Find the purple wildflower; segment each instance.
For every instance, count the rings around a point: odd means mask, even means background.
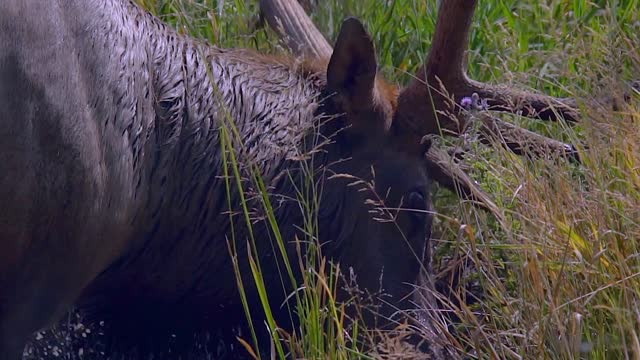
[[[472,97],[463,97],[460,102],[460,105],[467,110],[470,110],[473,102],[471,98]]]

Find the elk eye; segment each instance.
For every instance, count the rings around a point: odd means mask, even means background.
[[[418,190],[414,190],[409,193],[408,198],[408,208],[412,209],[421,210],[426,210],[426,203],[425,196],[422,191]]]
[[[415,189],[406,194],[406,204],[405,208],[408,213],[410,221],[410,228],[408,235],[413,237],[419,235],[425,227],[428,216],[427,211],[427,205],[425,193],[419,189]]]

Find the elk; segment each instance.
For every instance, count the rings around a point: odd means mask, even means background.
[[[279,286],[278,253],[268,239],[272,229],[261,213],[263,198],[249,194],[256,168],[275,206],[273,211],[283,238],[289,242],[286,254],[296,256],[295,240],[303,231],[304,215],[294,196],[305,182],[304,165],[311,163],[322,187],[318,209],[319,243],[328,257],[355,272],[359,285],[374,292],[381,286],[392,304],[385,312],[405,307],[422,266],[432,220],[429,190],[431,179],[457,185],[462,177],[431,157],[430,143],[422,138],[440,127],[460,131],[452,120],[438,119],[434,110],[448,107],[448,97],[429,91],[437,79],[455,98],[475,91],[497,110],[507,110],[513,101],[524,105],[523,115],[575,119],[578,115],[570,101],[492,87],[469,80],[462,71],[462,59],[475,0],[443,0],[432,51],[413,83],[401,90],[378,76],[375,48],[363,25],[356,19],[345,19],[332,51],[328,43],[306,43],[318,55],[299,62],[293,57],[271,57],[241,49],[222,49],[179,34],[128,0],[5,1],[0,6],[0,204],[0,359],[18,359],[29,335],[50,324],[74,304],[90,313],[103,316],[126,329],[142,322],[151,327],[167,323],[174,327],[218,326],[240,307],[233,264],[241,270],[241,282],[251,284],[248,251],[260,259],[277,304],[294,289]],[[237,155],[239,181],[229,180],[227,158]],[[245,241],[252,233],[260,234],[254,250]],[[243,206],[257,213],[255,220],[238,213]],[[485,196],[474,186],[465,193],[474,199]],[[394,221],[382,221],[371,214],[389,212]],[[234,237],[237,257],[228,255]],[[491,123],[501,129],[502,123],[492,118]]]

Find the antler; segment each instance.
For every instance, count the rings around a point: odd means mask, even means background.
[[[560,99],[503,86],[490,85],[471,80],[466,74],[466,52],[470,27],[477,0],[445,0],[441,3],[431,50],[426,61],[410,85],[402,91],[398,99],[398,108],[392,126],[392,133],[403,138],[397,142],[406,146],[418,146],[424,134],[438,134],[442,128],[459,133],[464,129],[464,123],[453,114],[456,106],[452,101],[476,93],[487,102],[490,110],[518,112],[525,116],[553,120],[561,118],[571,121],[577,121],[578,113],[573,99]],[[268,23],[285,40],[287,45],[295,54],[329,59],[332,48],[301,7],[295,0],[260,0],[261,10]],[[542,148],[577,159],[577,153],[574,147],[542,136],[490,116],[482,116],[481,134],[485,143],[491,140],[496,141],[517,154],[541,155]],[[433,149],[425,158],[435,180],[442,185],[479,204],[484,208],[498,214],[497,207],[486,193],[459,168],[447,159],[446,153]],[[448,109],[450,114],[439,116]]]
[[[515,125],[501,120],[489,114],[484,113],[479,115],[479,119],[482,124],[480,130],[481,138],[481,142],[485,144],[498,143],[507,149],[518,155],[532,155],[536,157],[542,157],[548,154],[565,157],[574,162],[580,162],[579,153],[575,146],[542,136],[534,132],[519,127]]]
[[[456,101],[475,92],[486,101],[490,110],[517,112],[524,116],[552,120],[563,118],[570,121],[577,121],[578,113],[574,99],[561,99],[506,87],[487,84],[471,80],[466,73],[466,52],[470,27],[477,0],[446,0],[441,3],[431,49],[426,62],[418,72],[410,85],[404,89],[398,100],[398,115],[394,123],[397,132],[419,136],[429,133],[439,133],[442,128],[458,133],[464,129],[464,123],[451,116],[440,116],[435,110],[454,109],[451,100]]]

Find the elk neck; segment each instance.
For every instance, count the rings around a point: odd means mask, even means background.
[[[230,209],[241,209],[242,196],[234,179],[230,163],[237,161],[245,198],[257,197],[255,183],[251,183],[252,172],[257,171],[272,194],[281,194],[283,199],[295,195],[294,183],[301,182],[300,160],[313,145],[304,143],[310,139],[314,142],[315,127],[320,120],[317,114],[325,81],[317,66],[287,58],[269,57],[248,50],[220,49],[178,34],[128,1],[111,1],[92,5],[95,21],[78,26],[78,48],[92,49],[81,54],[88,73],[100,86],[90,86],[93,112],[97,113],[106,146],[122,146],[129,160],[127,172],[131,179],[133,207],[131,245],[126,255],[104,274],[105,284],[98,281],[95,290],[102,293],[124,273],[138,278],[125,281],[138,286],[138,292],[177,297],[204,283],[211,284],[217,278],[234,279],[227,256],[212,257],[212,253],[229,252],[225,245],[234,222],[226,214]],[[278,219],[287,219],[286,239],[291,240],[300,208],[294,201],[276,208]],[[232,280],[201,291],[209,293],[234,294],[235,284]],[[244,244],[248,235],[243,215],[237,214],[236,236]],[[198,284],[177,281],[190,278],[198,279]],[[147,252],[152,241],[154,252]],[[295,182],[287,180],[293,174]],[[258,218],[264,214],[251,213]],[[268,248],[261,255],[271,253]]]

